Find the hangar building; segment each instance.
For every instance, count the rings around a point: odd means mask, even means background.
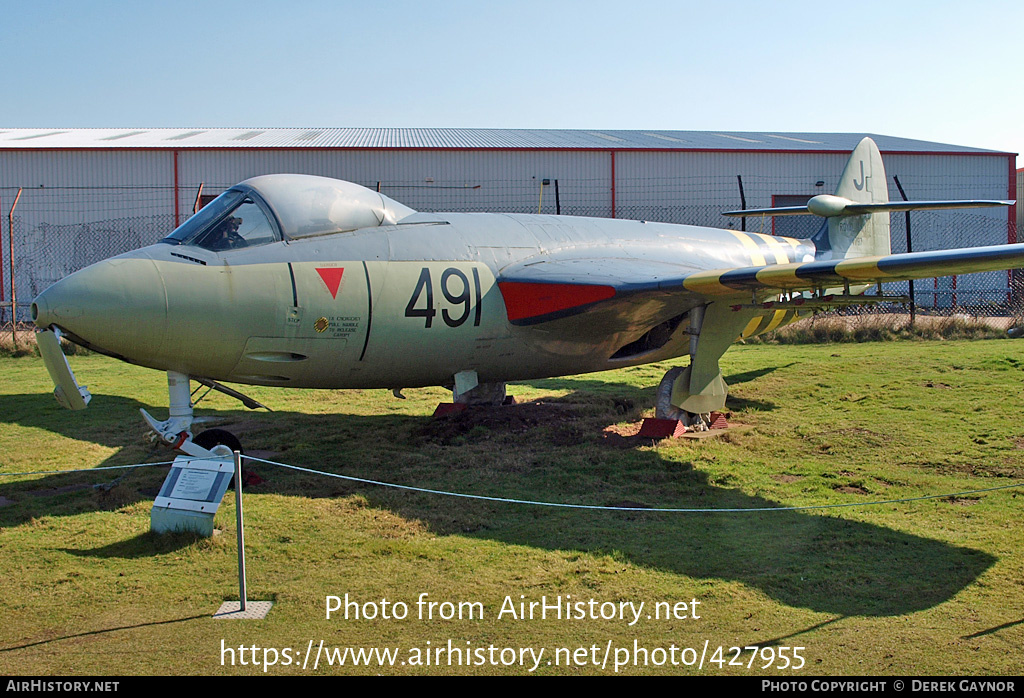
[[[55,280],[100,259],[161,239],[201,205],[238,181],[260,174],[287,172],[316,174],[358,182],[421,211],[506,211],[628,218],[736,228],[802,237],[813,234],[820,222],[811,217],[737,220],[721,216],[722,210],[798,204],[819,193],[832,193],[850,151],[865,134],[873,137],[885,158],[891,200],[901,196],[896,179],[910,199],[971,198],[1016,198],[1015,154],[872,134],[569,130],[327,128],[309,129],[183,128],[179,129],[0,129],[0,213],[2,217],[2,306],[10,319],[12,258],[19,319],[34,296]],[[973,209],[967,212],[914,212],[912,244],[914,251],[1016,242],[1015,210]],[[940,307],[1005,306],[1010,296],[1010,276],[1004,271],[917,283],[918,305]],[[907,249],[903,214],[892,215],[892,246],[895,253]]]

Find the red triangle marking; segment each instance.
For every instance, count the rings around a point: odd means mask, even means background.
[[[343,266],[334,268],[317,268],[316,270],[322,279],[332,296],[332,298],[336,298],[340,285],[344,270]]]

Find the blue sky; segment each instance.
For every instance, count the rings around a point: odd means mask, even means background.
[[[329,2],[324,0],[179,2],[64,1],[0,2],[4,18],[0,46],[5,85],[0,127],[401,127],[464,127],[869,132],[1017,152],[1024,152],[1022,54],[1015,39],[1024,21],[1024,2],[857,2],[845,4],[818,2],[655,2],[650,0],[571,2],[521,0],[506,3],[427,1]]]

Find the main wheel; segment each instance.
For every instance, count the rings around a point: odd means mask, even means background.
[[[674,386],[676,381],[690,367],[674,367],[666,372],[658,387],[656,394],[656,417],[660,419],[667,419],[678,420],[685,426],[690,427],[697,431],[705,431],[710,420],[703,415],[692,413],[675,406],[671,400]]]
[[[506,384],[503,382],[495,383],[481,383],[472,389],[462,394],[456,394],[453,389],[453,402],[460,404],[492,406],[502,405],[506,399]]]
[[[685,369],[685,367],[674,367],[666,372],[657,389],[655,406],[656,410],[656,418],[661,419],[673,419],[683,421],[686,423],[685,418],[686,412],[673,405],[671,401],[673,387],[676,380]]]

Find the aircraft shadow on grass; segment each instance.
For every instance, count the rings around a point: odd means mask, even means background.
[[[641,388],[631,384],[612,382],[598,378],[584,378],[576,377],[561,377],[524,381],[523,384],[542,390],[570,390],[587,395],[615,396],[634,400],[636,405],[653,405],[656,387],[652,386]],[[772,402],[757,400],[742,396],[733,392],[739,386],[783,368],[788,368],[795,363],[783,364],[724,376],[726,384],[731,388],[726,403],[727,409],[761,411],[773,411],[776,407]]]
[[[314,497],[364,496],[370,504],[428,524],[433,531],[548,549],[610,555],[614,560],[702,579],[735,580],[789,606],[845,616],[880,616],[909,614],[947,601],[973,582],[997,560],[987,553],[871,524],[844,519],[838,512],[807,511],[672,513],[569,510],[452,499],[297,473],[263,464],[253,469],[267,480],[248,491]],[[610,449],[586,433],[566,443],[542,424],[511,435],[476,428],[454,438],[429,417],[247,412],[239,410],[215,413],[237,427],[246,448],[284,450],[293,434],[317,435],[338,457],[330,460],[297,444],[278,458],[281,462],[348,475],[448,491],[464,491],[528,500],[565,501],[573,491],[581,504],[728,509],[776,508],[778,503],[712,482],[700,468],[661,458],[657,449]],[[68,516],[152,499],[167,470],[156,467],[127,472],[109,497],[90,485],[120,478],[123,471],[49,476],[10,484],[0,479],[0,494],[16,503],[0,507],[0,526],[13,526],[39,516]],[[111,425],[137,424],[139,403],[122,397],[97,395],[88,417],[67,419],[47,395],[0,396],[0,422],[39,428],[61,436],[121,449],[101,466],[140,462],[147,453],[137,445],[144,429],[112,429]],[[193,542],[188,536],[161,537],[149,533],[90,550],[67,550],[81,556],[129,558],[157,555]],[[475,446],[480,459],[530,443],[526,463],[518,468],[453,466],[476,437],[488,447]],[[550,464],[579,453],[586,448],[601,464],[566,475]],[[408,450],[429,441],[431,456],[402,459],[400,453],[374,458],[375,451],[397,443]],[[601,500],[608,482],[630,493],[630,501]],[[640,400],[647,394],[634,387],[622,386],[616,394]],[[620,420],[608,401],[606,423]],[[559,381],[587,391],[589,381]],[[169,460],[162,449],[148,460]],[[571,491],[558,487],[572,481]]]

